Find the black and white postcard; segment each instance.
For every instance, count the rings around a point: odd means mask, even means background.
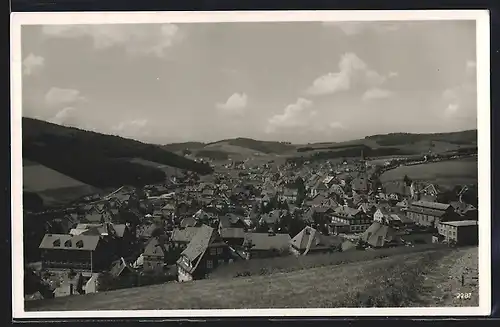
[[[230,11],[226,12],[100,13],[16,13],[12,15],[12,250],[14,318],[294,316],[349,316],[484,315],[490,313],[490,157],[489,16],[487,11]]]

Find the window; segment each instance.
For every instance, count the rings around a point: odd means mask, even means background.
[[[217,248],[217,255],[221,255],[223,253],[223,249],[221,248]]]
[[[220,265],[224,264],[224,260],[223,259],[219,259],[218,261],[218,265]]]
[[[60,241],[61,240],[57,239],[53,241],[53,246],[55,247],[59,247],[60,245]]]
[[[67,240],[66,242],[65,240],[64,246],[67,247],[71,247],[72,245],[72,244],[71,240]]]
[[[83,242],[84,241],[81,240],[77,241],[76,245],[78,248],[82,248],[83,246]]]
[[[211,260],[207,260],[207,267],[208,269],[212,269],[213,267],[213,261]]]
[[[210,255],[216,255],[216,248],[210,248]]]

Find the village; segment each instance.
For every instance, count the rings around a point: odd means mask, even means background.
[[[101,292],[110,290],[171,282],[187,282],[206,278],[216,271],[239,261],[288,256],[336,255],[340,252],[357,251],[371,251],[391,247],[417,247],[425,245],[471,246],[478,244],[478,221],[477,192],[471,184],[449,189],[433,183],[411,180],[407,175],[402,182],[383,185],[379,178],[385,171],[404,165],[423,164],[439,160],[455,160],[458,156],[446,158],[423,156],[416,158],[391,158],[375,165],[361,154],[360,158],[294,163],[235,161],[229,164],[211,163],[215,173],[206,176],[184,171],[172,173],[162,185],[124,186],[110,193],[86,197],[57,214],[45,213],[45,217],[55,217],[39,242],[40,260],[25,263],[25,300],[33,300]]]

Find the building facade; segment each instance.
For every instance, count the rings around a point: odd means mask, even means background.
[[[438,227],[438,232],[443,238],[446,243],[454,243],[458,245],[478,245],[478,222],[474,220],[463,220],[461,221],[457,221],[441,222]]]

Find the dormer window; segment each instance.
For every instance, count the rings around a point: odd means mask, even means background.
[[[77,248],[83,248],[83,241],[82,240],[78,240],[76,244]]]
[[[64,246],[67,247],[71,247],[72,245],[72,244],[71,240],[67,240],[66,242],[65,240]]]
[[[57,239],[53,241],[53,246],[55,247],[59,247],[60,245],[60,239]]]

